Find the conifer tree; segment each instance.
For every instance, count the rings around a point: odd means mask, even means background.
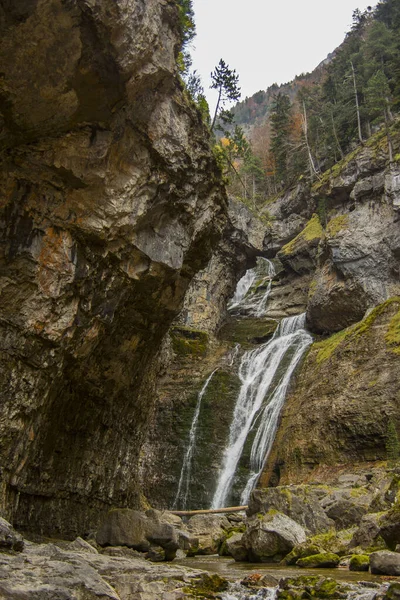
[[[278,186],[285,186],[288,182],[288,158],[290,139],[291,111],[291,105],[290,98],[286,95],[279,92],[275,97],[272,105],[272,109],[270,118],[271,124],[271,141],[270,150],[274,160],[275,170],[275,175]]]
[[[240,97],[241,93],[240,88],[238,85],[239,77],[234,69],[230,69],[228,65],[221,58],[219,63],[211,74],[211,78],[212,82],[210,88],[218,90],[218,98],[211,126],[211,130],[213,130],[218,116],[220,116],[225,123],[231,121],[231,113],[228,111],[224,111],[223,108],[227,101],[237,101]]]

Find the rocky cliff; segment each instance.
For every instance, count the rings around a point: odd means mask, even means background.
[[[177,319],[167,351],[168,365],[159,380],[157,408],[143,458],[145,491],[156,506],[171,507],[174,501],[199,392],[212,371],[218,368],[204,395],[195,445],[188,504],[193,508],[208,507],[214,490],[240,384],[238,370],[240,354],[254,343],[266,342],[273,329],[270,320],[306,312],[308,327],[315,335],[315,342],[293,381],[275,444],[261,482],[272,485],[333,477],[337,466],[385,460],[388,419],[398,426],[398,338],[398,297],[400,293],[399,247],[400,239],[399,203],[400,199],[400,131],[398,122],[391,131],[397,159],[389,165],[386,138],[383,132],[378,133],[311,184],[302,177],[297,186],[270,200],[261,209],[258,219],[239,220],[241,233],[232,236],[234,253],[217,251],[207,268],[195,278],[185,299],[184,309]],[[239,258],[240,241],[254,239],[253,253],[266,256],[274,261],[276,271],[268,301],[266,314],[260,319],[245,318],[239,321],[226,312],[226,302],[245,268],[254,263]],[[243,460],[235,478],[241,479],[240,469],[248,470],[249,450],[245,448]],[[234,353],[235,343],[241,343],[242,349]]]
[[[180,42],[177,7],[174,1],[97,0],[28,0],[0,5],[0,119],[1,127],[0,280],[1,481],[0,512],[20,527],[67,535],[88,530],[109,506],[140,506],[137,463],[153,402],[154,359],[164,335],[182,305],[184,294],[194,274],[206,265],[225,222],[225,198],[218,170],[210,153],[207,135],[199,116],[186,102],[174,65]]]

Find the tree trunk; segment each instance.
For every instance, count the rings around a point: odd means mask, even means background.
[[[247,510],[248,506],[247,505],[243,506],[229,507],[217,509],[204,509],[200,510],[180,511],[170,511],[172,514],[180,516],[191,516],[199,514],[210,514],[227,513],[238,512]]]
[[[353,77],[354,90],[357,116],[358,131],[360,143],[363,144],[364,142],[362,135],[360,114],[357,89],[355,74],[354,66],[352,61],[350,61]]]

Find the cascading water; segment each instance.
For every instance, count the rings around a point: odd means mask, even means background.
[[[189,435],[189,440],[182,467],[177,491],[172,508],[177,508],[179,502],[181,510],[187,509],[187,502],[189,493],[189,489],[191,477],[191,471],[193,455],[195,447],[197,431],[202,399],[213,376],[218,369],[217,367],[209,376],[199,393]]]
[[[250,460],[251,472],[241,498],[243,504],[248,498],[260,474],[274,439],[280,414],[292,375],[303,354],[312,341],[311,336],[304,330],[305,314],[283,319],[271,341],[253,350],[244,353],[239,369],[239,374],[242,384],[235,407],[227,447],[225,448],[222,467],[220,471],[216,489],[212,502],[212,508],[223,507],[230,493],[238,464],[243,452],[246,440],[252,428],[256,428],[256,434],[253,443]]]
[[[234,296],[227,306],[230,312],[237,310],[244,312],[250,316],[261,317],[265,313],[267,301],[271,291],[273,278],[275,275],[275,269],[273,263],[265,258],[259,257],[256,267],[247,271],[238,283]],[[253,285],[257,282],[256,286]]]

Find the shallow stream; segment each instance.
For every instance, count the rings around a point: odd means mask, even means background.
[[[373,575],[368,572],[356,572],[350,571],[346,568],[325,569],[306,569],[294,566],[286,567],[269,563],[260,563],[238,562],[229,557],[221,557],[217,555],[210,556],[199,556],[174,560],[174,564],[179,564],[184,566],[216,573],[230,581],[235,581],[244,577],[252,573],[259,573],[263,575],[270,575],[279,581],[282,577],[290,577],[315,575],[329,577],[339,581],[344,581],[354,583],[361,581],[369,581],[380,583],[385,580],[387,581],[388,577]]]

